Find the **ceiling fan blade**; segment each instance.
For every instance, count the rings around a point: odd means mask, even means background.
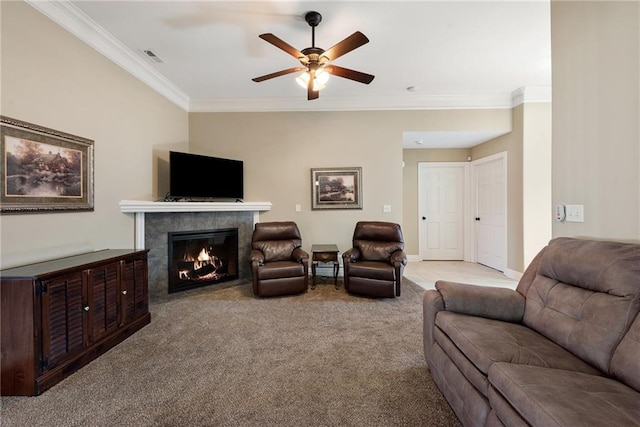
[[[277,77],[297,72],[306,70],[306,68],[304,67],[295,67],[283,70],[269,74],[258,77],[251,79],[255,82],[260,82]]]
[[[325,67],[326,71],[333,75],[366,84],[369,84],[376,76],[365,73],[341,67],[334,65],[329,65]]]
[[[273,34],[269,33],[265,33],[258,36],[262,39],[268,42],[289,54],[295,58],[299,60],[305,59],[307,56],[292,46],[282,40]]]
[[[369,42],[369,39],[361,32],[357,31],[350,36],[346,38],[323,53],[323,56],[326,56],[331,61],[333,61],[339,57]]]

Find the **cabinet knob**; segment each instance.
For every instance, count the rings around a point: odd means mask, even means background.
[[[85,306],[84,309],[84,311],[88,312],[90,309],[90,307],[89,306]]]
[[[127,295],[127,291],[125,290],[123,290],[122,293],[123,295]]]

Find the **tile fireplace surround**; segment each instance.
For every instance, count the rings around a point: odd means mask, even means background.
[[[238,228],[239,264],[239,276],[237,281],[223,282],[227,285],[251,280],[251,274],[248,262],[251,238],[255,222],[259,222],[259,213],[271,210],[271,202],[159,202],[122,200],[120,204],[121,213],[135,213],[135,249],[149,249],[148,261],[149,271],[149,295],[152,302],[168,295],[168,232],[176,232],[231,228]]]

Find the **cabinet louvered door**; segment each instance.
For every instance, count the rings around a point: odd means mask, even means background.
[[[148,312],[147,277],[148,276],[146,259],[136,259],[136,260],[121,261],[123,279],[121,286],[121,296],[120,296],[122,311],[122,320],[121,324],[126,324],[144,315]]]
[[[135,289],[135,301],[134,306],[135,318],[138,318],[148,313],[148,275],[146,255],[144,259],[138,259],[133,261],[134,265]]]
[[[83,304],[83,280],[81,271],[43,282],[42,307],[42,351],[40,365],[40,373],[51,369],[83,349],[85,344],[85,326]]]
[[[89,320],[89,342],[95,342],[114,331],[118,328],[119,324],[118,310],[119,278],[120,272],[118,263],[109,264],[85,271],[87,282],[87,305],[84,307],[87,312]]]

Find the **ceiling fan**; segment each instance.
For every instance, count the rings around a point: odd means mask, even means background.
[[[320,90],[325,87],[329,74],[366,84],[370,83],[376,76],[334,65],[330,62],[370,41],[363,33],[357,31],[351,35],[327,50],[315,46],[315,28],[322,20],[321,14],[312,10],[305,14],[305,20],[312,29],[312,46],[299,51],[273,34],[269,33],[259,35],[260,38],[274,45],[300,61],[301,66],[286,69],[251,79],[255,82],[260,82],[277,77],[297,72],[304,71],[304,73],[296,79],[301,86],[306,87],[308,100],[318,99]]]

